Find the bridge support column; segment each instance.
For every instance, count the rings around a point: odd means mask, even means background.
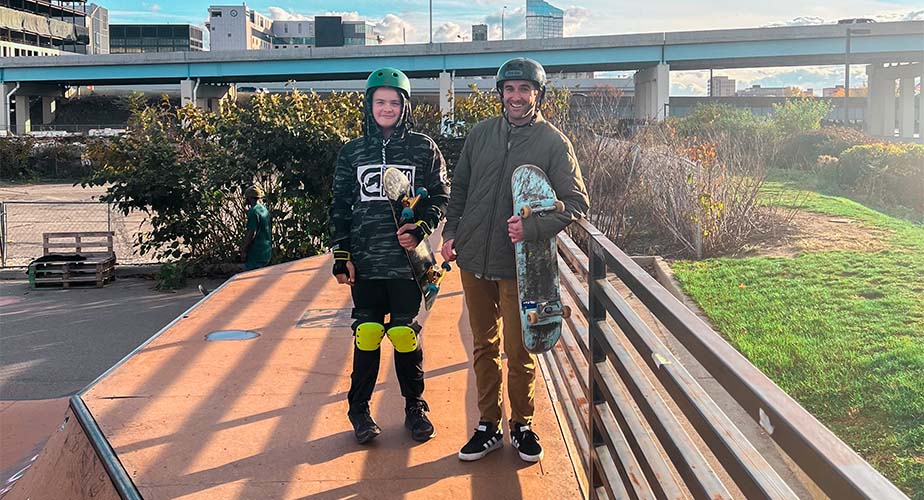
[[[196,106],[200,108],[209,110],[216,113],[220,111],[221,103],[224,100],[234,101],[236,98],[236,87],[234,84],[208,85],[203,84],[199,86],[197,93],[197,102]]]
[[[454,115],[454,90],[453,75],[448,72],[441,72],[439,76],[439,102],[441,118],[441,131],[444,135],[450,133],[449,124],[453,121]]]
[[[236,99],[236,86],[232,84],[213,85],[200,83],[197,87],[197,82],[193,80],[183,80],[180,82],[181,90],[181,105],[191,104],[198,108],[215,112],[219,112],[222,99]]]
[[[634,100],[635,116],[636,120],[647,120],[662,121],[668,116],[669,94],[669,64],[659,64],[656,66],[643,69],[636,72],[634,77],[635,81],[635,96]]]
[[[10,119],[11,109],[7,96],[16,86],[16,84],[12,82],[0,83],[0,136],[8,135],[12,134]]]
[[[895,112],[896,103],[895,94],[895,80],[896,76],[893,67],[885,67],[876,65],[870,73],[868,103],[870,112],[869,123],[866,128],[872,136],[892,137],[894,134],[896,113]]]
[[[903,76],[899,81],[899,136],[903,138],[912,138],[914,133],[915,116],[914,95],[914,76]]]
[[[180,81],[181,106],[185,106],[191,104],[196,106],[194,91],[198,89],[196,89],[196,81],[188,79]]]
[[[880,64],[871,64],[866,66],[866,71],[868,82],[868,93],[866,98],[865,125],[865,131],[869,134],[875,136],[881,136],[883,133],[883,110],[881,104],[881,92],[884,87],[881,74],[882,68]]]
[[[42,118],[42,124],[49,124],[53,122],[55,118],[56,114],[56,97],[52,96],[42,96],[42,109],[43,113]]]
[[[19,135],[24,135],[30,133],[32,126],[30,112],[30,96],[18,93],[15,96],[16,124],[16,133]]]

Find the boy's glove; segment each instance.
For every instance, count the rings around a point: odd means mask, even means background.
[[[347,265],[346,265],[351,259],[351,254],[347,243],[343,241],[337,243],[332,247],[334,258],[334,262],[332,272],[334,276],[341,274],[348,274]]]

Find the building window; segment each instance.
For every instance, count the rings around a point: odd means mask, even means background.
[[[222,17],[222,12],[220,11],[212,11],[211,14],[212,17]]]

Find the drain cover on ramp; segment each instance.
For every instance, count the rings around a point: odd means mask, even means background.
[[[209,333],[205,337],[205,341],[218,341],[241,340],[249,340],[260,336],[260,334],[254,331],[242,330],[220,330]]]

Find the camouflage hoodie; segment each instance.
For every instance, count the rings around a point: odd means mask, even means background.
[[[428,190],[428,194],[415,211],[416,217],[435,229],[443,216],[448,200],[449,191],[444,158],[434,141],[426,135],[411,131],[410,106],[406,99],[401,117],[390,138],[384,139],[371,114],[371,90],[365,95],[363,135],[347,143],[339,152],[335,169],[332,189],[333,199],[330,210],[333,249],[350,250],[359,279],[413,279],[405,250],[398,243],[396,226],[391,206],[381,189],[382,174],[387,167],[396,167],[410,177],[415,188],[423,186]]]

